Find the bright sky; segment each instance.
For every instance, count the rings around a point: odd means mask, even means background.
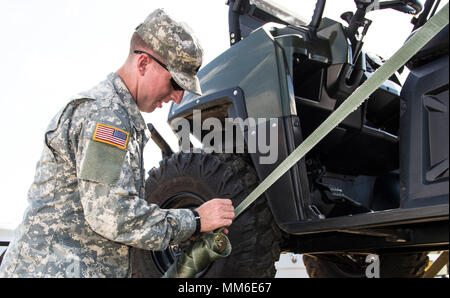
[[[185,22],[192,28],[205,50],[205,64],[228,48],[228,8],[223,0],[126,0],[39,0],[0,1],[0,36],[1,40],[0,55],[0,78],[1,86],[0,99],[1,111],[0,124],[2,139],[0,150],[0,228],[13,228],[20,223],[27,204],[27,192],[33,180],[35,168],[43,147],[43,134],[50,120],[71,96],[88,89],[104,79],[108,73],[116,71],[124,61],[128,52],[129,40],[135,28],[153,10],[161,7],[176,18]],[[367,38],[367,48],[387,58],[401,46],[411,29],[410,16],[394,11],[372,12],[369,17],[374,21]],[[144,115],[145,121],[153,123],[175,150],[177,142],[166,122],[169,104],[166,104],[161,110]],[[340,14],[355,8],[353,0],[329,0],[325,15],[338,20]],[[277,0],[290,9],[306,16],[311,16],[315,0]],[[157,165],[161,157],[158,147],[150,140],[145,150],[144,156],[146,171]]]

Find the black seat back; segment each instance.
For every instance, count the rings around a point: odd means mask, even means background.
[[[449,53],[449,25],[448,25],[439,33],[418,52],[407,64],[408,68],[413,69],[423,65],[432,60],[440,57]],[[418,31],[415,30],[408,39]]]

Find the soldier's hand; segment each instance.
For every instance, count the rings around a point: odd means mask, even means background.
[[[201,232],[213,231],[219,228],[231,225],[235,215],[234,208],[230,199],[223,199],[215,198],[206,202],[202,205],[196,209],[200,216],[201,224]]]

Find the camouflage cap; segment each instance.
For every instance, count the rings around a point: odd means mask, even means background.
[[[199,81],[196,75],[202,63],[203,50],[191,30],[186,24],[176,21],[171,17],[162,9],[157,9],[148,16],[143,23],[136,28],[136,32],[153,51],[160,56],[165,59],[169,71],[176,82],[184,89],[194,94],[201,95],[201,90]]]

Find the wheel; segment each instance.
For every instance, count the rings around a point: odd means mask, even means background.
[[[370,265],[366,261],[366,255],[362,254],[321,254],[312,255],[304,254],[303,259],[308,275],[313,278],[366,278],[366,268]],[[406,253],[404,254],[383,254],[379,255],[380,273],[380,278],[417,278],[422,277],[429,262],[428,253]]]
[[[146,182],[146,200],[150,203],[154,203],[163,208],[185,208],[199,206],[204,202],[215,197],[231,199],[235,208],[256,186],[258,181],[255,171],[243,158],[229,154],[178,153],[160,162],[160,167],[152,169]],[[274,221],[265,199],[259,198],[228,227],[232,251],[228,257],[216,261],[195,277],[273,277],[276,272],[274,264],[279,259],[281,233]],[[132,248],[131,252],[133,277],[161,277],[184,247],[182,245],[170,247],[164,251],[150,251]]]

